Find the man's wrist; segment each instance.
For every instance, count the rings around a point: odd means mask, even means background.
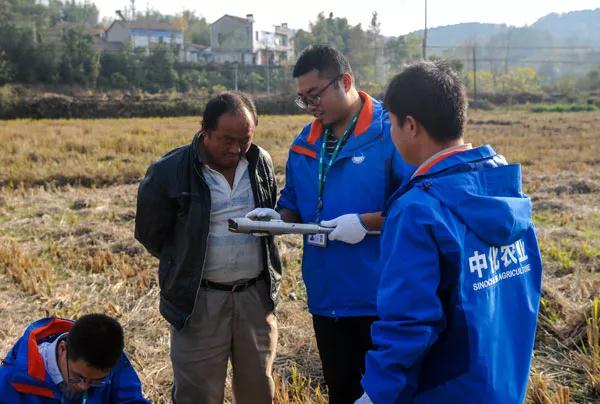
[[[384,221],[381,210],[376,212],[369,212],[363,213],[359,215],[362,223],[367,230],[368,231],[380,231]]]
[[[361,224],[364,229],[364,230],[368,232],[369,230],[368,226],[365,223],[361,214],[357,214],[358,220],[360,224]]]

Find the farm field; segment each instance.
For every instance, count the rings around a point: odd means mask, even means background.
[[[50,314],[70,318],[97,310],[117,317],[126,331],[126,351],[140,375],[146,395],[155,403],[170,402],[171,369],[168,351],[169,328],[158,312],[157,263],[133,237],[137,185],[149,163],[174,147],[189,142],[199,127],[199,117],[174,118],[79,120],[27,120],[1,121],[0,128],[0,316],[4,325],[0,329],[0,358],[4,355],[29,322]],[[544,113],[509,111],[470,111],[465,140],[476,145],[489,143],[510,161],[522,163],[524,189],[534,200],[534,216],[544,260],[543,295],[528,396],[530,403],[600,403],[600,319],[598,298],[600,294],[600,112]],[[319,360],[300,272],[301,239],[292,235],[278,238],[285,271],[278,310],[279,340],[276,363],[277,403],[325,403]],[[308,116],[261,116],[254,141],[272,153],[280,187],[283,183],[287,148],[295,135],[308,120]]]

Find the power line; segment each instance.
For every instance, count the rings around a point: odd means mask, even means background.
[[[508,62],[513,64],[517,63],[526,64],[542,63],[555,64],[585,65],[596,65],[600,64],[600,60],[594,61],[583,61],[563,60],[541,59],[528,59],[524,60],[518,59],[508,59]],[[507,60],[504,58],[493,58],[477,57],[477,61],[484,62],[504,62]],[[466,57],[460,58],[452,58],[464,61],[470,61],[473,59]]]
[[[516,45],[510,44],[510,49],[535,50],[567,50],[571,51],[578,50],[582,50],[594,52],[600,52],[600,46],[557,46],[535,45]],[[469,50],[474,47],[482,49],[496,49],[505,50],[507,45],[493,45],[473,44],[471,45],[427,45],[427,49],[439,49],[450,50],[454,49],[458,50],[462,49]],[[404,44],[396,44],[393,48],[385,46],[381,46],[371,47],[372,49],[383,50],[398,48],[418,50],[421,46],[420,44]]]
[[[513,49],[545,49],[556,50],[560,49],[571,50],[583,50],[600,51],[600,46],[558,46],[536,45],[512,45],[511,43],[510,48]],[[476,47],[486,49],[486,48],[493,49],[506,49],[506,45],[502,46],[474,44],[475,45],[428,45],[427,48],[438,49],[470,49]]]

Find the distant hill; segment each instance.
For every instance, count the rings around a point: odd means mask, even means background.
[[[491,36],[502,33],[507,31],[508,26],[505,24],[500,24],[478,23],[475,22],[471,23],[464,23],[432,28],[428,29],[428,43],[432,46],[452,47],[462,45],[466,43],[483,43],[488,40]],[[423,30],[418,30],[410,34],[423,37]]]
[[[595,45],[600,45],[600,8],[593,10],[575,11],[563,14],[551,13],[541,18],[532,25],[532,28],[548,31],[554,37],[557,42]]]
[[[530,26],[520,27],[514,27],[504,24],[472,23],[464,23],[439,27],[428,28],[428,43],[433,46],[445,46],[452,47],[472,43],[485,44],[490,38],[499,34],[506,33],[509,29],[516,30],[540,31],[537,36],[545,33],[550,34],[554,45],[558,43],[589,45],[600,45],[600,8],[593,10],[574,11],[562,14],[552,13],[542,17]],[[423,36],[423,29],[411,33],[412,35]]]
[[[469,69],[472,65],[471,46],[476,44],[479,61],[483,63],[483,68],[495,71],[506,71],[506,69],[518,66],[526,66],[534,68],[548,79],[553,80],[565,75],[579,75],[586,74],[596,65],[600,65],[600,8],[592,10],[575,11],[562,14],[552,13],[541,18],[531,25],[520,27],[510,26],[503,24],[464,23],[428,29],[428,43],[429,53],[462,60]],[[423,29],[410,34],[423,37]]]

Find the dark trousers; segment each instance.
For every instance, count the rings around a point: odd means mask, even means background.
[[[360,382],[365,370],[365,356],[367,351],[372,348],[370,326],[378,317],[349,317],[335,318],[313,315],[313,323],[325,380],[328,387],[330,404],[352,404],[364,393]]]

